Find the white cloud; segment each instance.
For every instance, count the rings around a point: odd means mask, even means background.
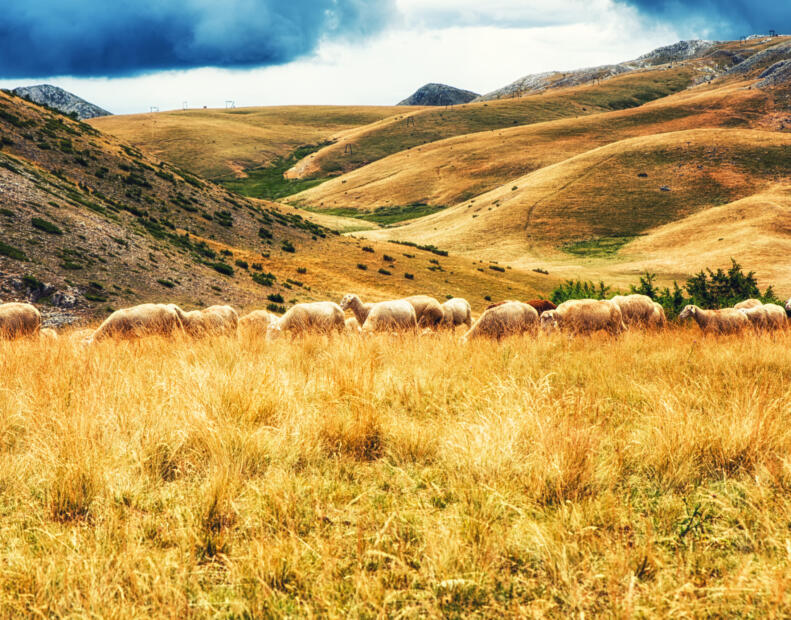
[[[373,40],[362,43],[323,43],[314,56],[281,66],[247,70],[199,69],[120,79],[91,79],[55,78],[48,80],[116,113],[147,112],[152,105],[164,110],[180,108],[185,100],[192,107],[223,107],[225,100],[234,100],[240,106],[304,104],[393,104],[428,82],[441,82],[483,93],[500,87],[524,75],[554,69],[563,70],[629,60],[656,47],[676,41],[679,35],[668,27],[648,25],[640,20],[634,11],[615,6],[612,0],[556,0],[548,11],[545,0],[492,0],[482,9],[480,0],[398,0],[403,20]],[[5,88],[23,85],[23,81],[0,81]],[[434,18],[445,13],[448,17],[438,24]],[[553,15],[563,19],[551,21]]]

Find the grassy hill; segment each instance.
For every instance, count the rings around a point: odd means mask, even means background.
[[[632,240],[707,209],[732,203],[779,186],[786,178],[791,148],[791,135],[765,131],[712,129],[684,131],[629,139],[591,151],[534,172],[487,193],[443,211],[399,227],[361,233],[372,239],[396,239],[433,244],[467,255],[499,259],[523,266],[564,264],[578,270],[581,260],[597,258],[587,267],[594,272],[610,271],[615,263],[628,262],[634,270],[641,245],[628,245]],[[701,251],[694,255],[695,270],[721,261],[728,252],[739,259],[744,243],[734,245],[724,244],[712,256]],[[719,220],[712,218],[705,227],[698,226],[694,240],[706,243],[723,237]],[[690,266],[689,256],[675,264],[675,254],[669,247],[662,265],[664,273],[677,273]],[[764,254],[767,269],[784,261],[783,244]],[[765,242],[767,230],[754,229],[751,238],[752,242]]]
[[[396,153],[455,136],[485,131],[499,130],[511,127],[634,107],[684,89],[691,85],[696,71],[688,66],[671,69],[645,72],[617,77],[597,85],[556,90],[541,95],[479,103],[473,103],[447,108],[434,108],[401,115],[346,133],[342,139],[310,156],[293,169],[292,176],[299,178],[324,177],[349,171]],[[350,144],[353,152],[347,152]]]
[[[482,296],[533,296],[552,285],[551,277],[511,270],[506,273],[480,272],[470,258],[442,258],[430,252],[389,244],[368,244],[373,252],[363,251],[360,241],[340,237],[304,218],[293,208],[246,199],[165,163],[92,128],[8,94],[0,93],[0,186],[3,190],[0,248],[0,289],[3,299],[32,299],[54,313],[60,312],[58,298],[63,294],[75,296],[76,308],[67,308],[70,314],[102,315],[110,309],[133,303],[166,299],[192,307],[225,301],[244,308],[267,306],[272,295],[280,306],[303,300],[338,298],[351,289],[373,299],[430,290],[436,295],[468,295],[477,308],[486,303]]]
[[[393,115],[404,113],[404,107],[344,106],[282,106],[270,107],[227,109],[199,109],[148,114],[114,116],[91,120],[92,126],[194,173],[212,179],[238,176],[243,177],[246,170],[268,165],[282,157],[286,157],[300,146],[320,144],[349,129],[369,124]]]
[[[601,146],[629,138],[703,127],[748,127],[765,128],[771,117],[772,94],[758,89],[747,89],[745,82],[715,88],[703,86],[636,108],[464,135],[435,142],[394,154],[288,198],[289,203],[311,209],[354,214],[354,210],[363,212],[362,216],[384,207],[423,205],[439,207],[450,206],[484,193],[531,172]],[[422,215],[418,208],[404,209],[406,218]]]

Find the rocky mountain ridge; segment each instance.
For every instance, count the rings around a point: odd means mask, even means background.
[[[61,88],[48,84],[41,84],[32,86],[15,88],[12,92],[16,95],[38,104],[47,106],[67,115],[83,120],[104,116],[110,116],[112,113],[73,94]]]
[[[398,103],[399,106],[440,106],[455,105],[467,103],[479,97],[478,93],[457,88],[443,84],[433,83],[429,83],[420,88],[408,98]]]

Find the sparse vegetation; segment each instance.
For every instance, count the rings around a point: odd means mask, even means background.
[[[37,229],[41,230],[49,234],[62,235],[63,231],[55,224],[47,220],[38,217],[34,217],[31,221],[32,226]]]

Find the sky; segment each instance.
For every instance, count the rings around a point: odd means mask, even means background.
[[[657,47],[687,38],[728,39],[771,29],[791,33],[791,0],[4,0],[0,20],[0,87],[7,88],[44,82],[58,85],[114,113],[133,113],[189,107],[224,107],[229,100],[237,107],[265,105],[322,104],[392,105],[428,82],[441,82],[484,94],[529,73],[578,68],[630,60]]]

